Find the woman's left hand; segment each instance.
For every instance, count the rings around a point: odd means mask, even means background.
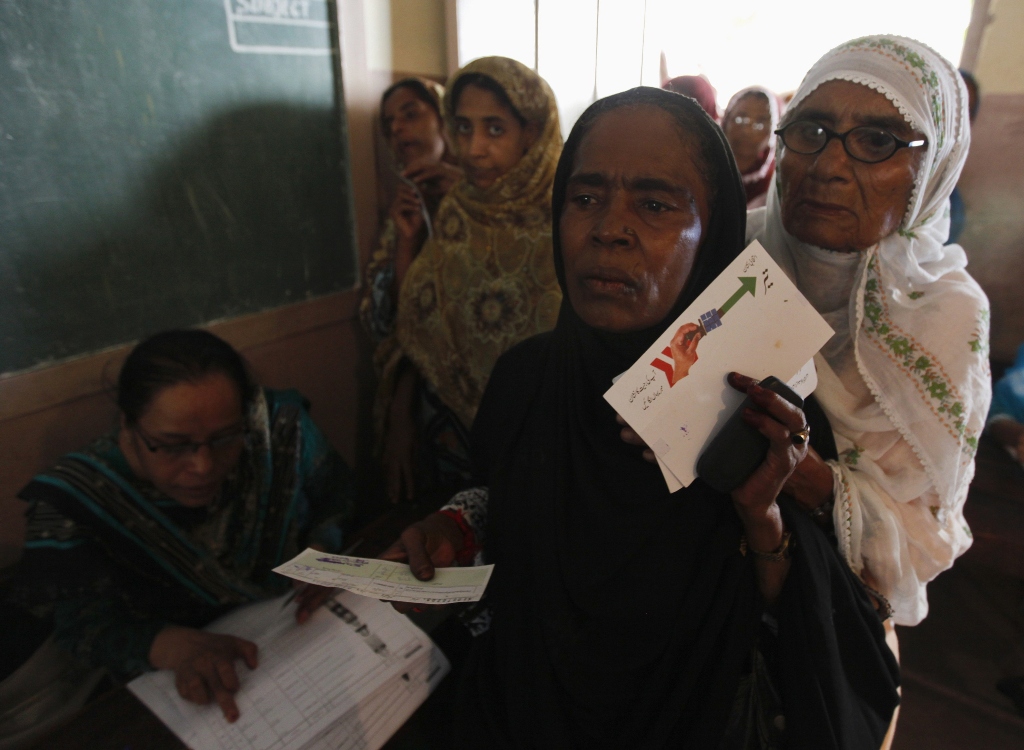
[[[792,440],[793,435],[807,428],[804,412],[771,391],[760,386],[751,378],[734,372],[729,374],[728,381],[732,387],[746,394],[761,411],[746,408],[742,416],[743,420],[769,439],[770,445],[766,458],[743,484],[732,493],[733,500],[745,524],[751,523],[755,525],[776,514],[773,510],[777,497],[798,465],[805,457],[809,447],[807,441],[798,444]],[[762,546],[756,545],[753,539],[747,539],[758,549],[767,550]],[[766,548],[770,550],[778,547],[777,543]],[[782,533],[780,524],[778,536]]]
[[[743,525],[748,549],[755,553],[773,553],[783,547],[785,529],[781,512],[776,499],[797,466],[805,457],[808,449],[807,440],[793,442],[793,436],[807,428],[804,412],[771,391],[758,385],[751,378],[732,372],[728,378],[730,385],[748,396],[761,411],[745,407],[741,418],[770,440],[768,452],[764,460],[741,486],[732,492],[732,499]],[[762,556],[755,559],[758,587],[766,602],[774,602],[780,594],[788,573],[790,564],[788,559],[766,559]]]

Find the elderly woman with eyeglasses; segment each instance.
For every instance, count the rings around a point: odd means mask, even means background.
[[[229,722],[238,718],[236,659],[257,668],[257,646],[240,638],[203,632],[199,629],[234,606],[286,592],[291,582],[271,570],[307,545],[336,551],[341,545],[341,524],[353,508],[350,471],[310,418],[299,394],[256,387],[240,355],[224,341],[203,330],[163,331],[134,347],[122,368],[116,389],[121,429],[78,452],[68,454],[22,489],[20,497],[28,502],[26,548],[12,585],[14,602],[53,624],[53,642],[69,655],[125,679],[154,668],[172,669],[182,698],[198,703],[217,702]],[[331,590],[310,586],[297,595],[296,618],[302,624]]]
[[[819,382],[815,395],[829,418],[840,458],[825,462],[812,448],[785,488],[808,513],[832,530],[848,565],[891,606],[896,625],[917,625],[927,614],[926,584],[951,565],[972,543],[962,512],[974,470],[974,456],[991,398],[988,352],[988,300],[965,269],[968,260],[959,245],[947,245],[950,196],[966,159],[970,137],[967,91],[955,67],[925,45],[902,37],[872,36],[850,41],[829,52],[811,69],[795,95],[779,129],[779,166],[765,206],[748,214],[748,239],[758,238],[837,333],[815,358]]]

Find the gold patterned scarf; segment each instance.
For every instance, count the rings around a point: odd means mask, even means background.
[[[435,221],[435,233],[410,267],[400,291],[396,324],[396,345],[389,350],[382,385],[387,391],[402,358],[408,358],[433,390],[467,428],[471,425],[492,369],[498,357],[516,343],[553,327],[562,298],[553,267],[550,208],[552,183],[562,144],[555,98],[547,83],[530,69],[509,58],[491,57],[473,61],[454,74],[447,84],[444,105],[447,127],[455,132],[451,93],[460,76],[473,73],[484,74],[497,82],[526,121],[540,126],[541,134],[515,167],[483,191],[463,179],[455,185],[441,203]]]

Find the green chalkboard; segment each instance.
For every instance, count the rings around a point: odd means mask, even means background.
[[[130,341],[164,328],[190,325],[266,309],[353,286],[356,274],[351,185],[333,3],[315,0],[0,0],[0,372],[8,372]]]

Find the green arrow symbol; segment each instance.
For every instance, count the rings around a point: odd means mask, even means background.
[[[738,277],[741,283],[740,287],[724,304],[718,311],[720,317],[724,316],[742,297],[745,293],[749,292],[751,296],[756,296],[756,285],[757,281],[756,277]]]

